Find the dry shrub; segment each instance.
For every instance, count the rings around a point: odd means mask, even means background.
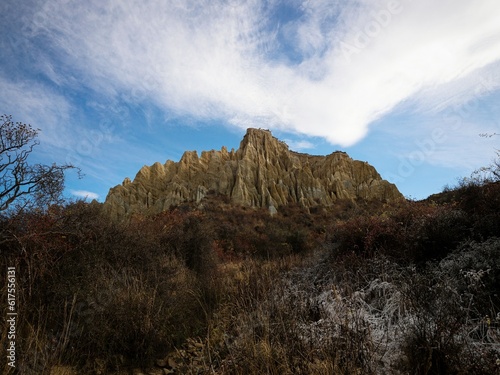
[[[497,361],[500,355],[499,324],[497,319],[499,308],[499,276],[498,271],[499,239],[492,238],[482,243],[465,243],[441,261],[430,263],[420,272],[407,273],[405,283],[405,298],[410,306],[412,319],[403,326],[404,338],[402,348],[404,355],[401,359],[400,363],[402,371],[411,371],[416,374],[437,374],[460,373],[490,374],[499,372]]]
[[[370,216],[359,216],[336,225],[333,230],[332,240],[336,245],[337,254],[356,254],[365,257],[371,257],[377,254],[387,255],[406,263],[424,263],[429,260],[442,259],[471,235],[471,222],[465,212],[452,206],[439,206],[417,202],[408,202],[389,211]]]
[[[400,368],[404,371],[410,371],[415,374],[441,374],[456,373],[460,368],[461,364],[460,357],[463,346],[462,337],[465,321],[464,316],[460,311],[460,305],[457,301],[459,297],[456,292],[451,281],[431,271],[419,273],[407,274],[407,281],[405,285],[405,297],[410,307],[410,312],[412,319],[403,324],[404,338],[402,349],[403,356],[400,361]]]
[[[469,319],[480,319],[486,316],[495,317],[500,308],[500,239],[497,237],[493,237],[483,242],[477,242],[473,241],[464,243],[460,246],[451,254],[442,261],[439,266],[442,273],[454,278],[457,290],[463,300],[467,301]]]
[[[308,374],[371,373],[374,366],[372,347],[370,340],[370,329],[363,316],[358,313],[350,299],[343,301],[335,311],[327,311],[322,298],[316,299],[312,283],[305,279],[300,270],[304,267],[304,259],[292,257],[278,260],[265,261],[256,259],[242,262],[226,269],[227,275],[226,292],[227,300],[222,302],[213,319],[209,333],[211,341],[209,346],[213,348],[212,358],[216,358],[217,368],[220,374]],[[314,277],[314,270],[310,276]]]
[[[193,333],[193,328],[200,324],[204,317],[195,313],[198,309],[197,301],[192,297],[190,286],[195,278],[176,260],[166,260],[161,269],[165,273],[147,281],[142,273],[132,268],[119,270],[114,269],[109,265],[96,269],[92,276],[94,282],[87,295],[80,300],[74,324],[74,339],[77,343],[79,353],[86,353],[89,359],[99,358],[106,361],[110,367],[119,367],[125,365],[152,365],[154,358],[158,358]],[[185,321],[188,313],[191,321]]]
[[[9,251],[2,253],[2,266],[16,266],[18,273],[18,299],[22,318],[17,329],[25,334],[19,336],[18,347],[23,354],[19,359],[19,366],[28,372],[42,373],[54,365],[68,363],[90,372],[98,359],[100,368],[116,369],[128,366],[151,365],[155,359],[182,343],[187,337],[198,334],[206,325],[207,316],[200,307],[200,303],[207,303],[207,298],[199,300],[201,285],[207,292],[201,294],[205,297],[215,286],[207,283],[215,263],[206,262],[205,245],[210,241],[203,241],[205,233],[190,226],[181,227],[192,231],[186,237],[178,236],[177,246],[165,246],[164,233],[177,228],[176,223],[184,223],[189,219],[181,215],[166,216],[162,223],[141,217],[128,224],[109,223],[93,205],[77,203],[53,212],[24,215],[8,226],[14,241],[9,242]]]
[[[500,231],[500,181],[498,181],[498,169],[496,170],[496,178],[492,179],[481,176],[481,170],[470,177],[461,179],[457,185],[452,188],[448,188],[442,193],[431,196],[428,200],[439,202],[442,204],[454,204],[468,216],[471,224],[470,233],[473,239],[481,241],[489,237],[498,235]],[[498,161],[495,167],[498,168]],[[482,170],[488,170],[488,168]]]
[[[337,251],[341,254],[354,254],[366,257],[371,257],[378,253],[386,252],[391,250],[398,244],[399,240],[398,236],[400,235],[397,223],[389,217],[373,216],[366,217],[360,216],[342,223],[339,223],[334,230],[333,239],[337,245]]]
[[[127,223],[111,223],[99,215],[100,206],[77,203],[6,219],[0,223],[1,234],[10,236],[2,250],[2,267],[16,265],[19,274],[20,338],[20,365],[26,374],[43,373],[58,364],[76,365],[81,373],[104,373],[139,366],[148,367],[158,358],[185,348],[188,342],[200,342],[196,360],[185,360],[181,373],[205,372],[231,374],[468,373],[495,373],[499,351],[497,315],[499,311],[498,239],[491,237],[498,226],[498,212],[487,207],[486,200],[499,199],[495,184],[481,190],[467,190],[458,202],[438,205],[427,202],[408,202],[392,207],[379,203],[338,201],[339,212],[315,209],[310,212],[298,206],[283,207],[272,218],[267,210],[233,207],[214,196],[200,211],[188,204],[152,217],[137,215]],[[482,204],[473,209],[474,198]]]
[[[283,298],[284,287],[281,278],[284,272],[289,271],[298,261],[293,257],[286,257],[279,260],[266,261],[268,260],[250,259],[223,267],[223,289],[225,298],[221,302],[213,318],[209,333],[211,346],[215,352],[211,356],[218,359],[221,373],[252,374],[268,373],[273,374],[285,374],[304,373],[308,363],[304,359],[308,350],[298,336],[300,320],[297,319],[297,305],[291,299]]]

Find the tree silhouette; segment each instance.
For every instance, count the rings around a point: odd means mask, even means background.
[[[483,167],[473,172],[477,175],[481,176],[484,182],[496,182],[500,181],[500,149],[495,149],[496,157],[489,166]],[[500,135],[499,133],[482,133],[478,136],[485,138],[489,138]]]
[[[28,159],[33,150],[39,143],[37,139],[39,129],[34,129],[31,125],[13,121],[11,115],[0,115],[0,212],[5,211],[14,204],[23,207],[30,205],[37,207],[45,207],[50,204],[60,203],[64,187],[64,172],[69,169],[79,169],[70,164],[58,165],[29,164]]]

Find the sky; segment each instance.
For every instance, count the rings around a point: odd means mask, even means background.
[[[0,113],[13,115],[13,119],[40,129],[39,144],[32,156],[32,162],[70,164],[82,168],[83,178],[69,172],[66,181],[66,196],[104,201],[109,190],[127,177],[133,178],[142,166],[169,160],[178,161],[185,150],[237,149],[248,127],[269,129],[295,151],[324,156],[338,150],[347,152],[352,158],[369,162],[408,198],[423,199],[490,163],[500,145],[500,136],[479,137],[483,134],[500,133],[500,3],[496,0],[161,0],[3,0],[0,4]]]

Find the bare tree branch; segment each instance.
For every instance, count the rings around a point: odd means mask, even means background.
[[[23,206],[30,204],[40,207],[45,207],[50,204],[60,203],[64,187],[64,172],[69,169],[79,169],[70,164],[58,165],[29,164],[28,159],[33,150],[39,143],[37,139],[39,129],[33,129],[30,125],[12,121],[12,116],[3,114],[0,118],[0,212],[5,211],[14,204]]]

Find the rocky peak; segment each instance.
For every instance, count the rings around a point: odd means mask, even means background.
[[[265,149],[271,147],[276,147],[280,144],[284,146],[288,149],[288,146],[284,143],[280,141],[272,135],[271,131],[262,129],[249,128],[240,143],[240,150],[243,150],[249,147],[257,149]]]
[[[286,143],[275,138],[269,130],[249,128],[244,137],[240,143],[239,152],[243,155],[247,155],[251,157],[257,154],[264,156],[269,155],[272,153],[281,153],[290,151]]]
[[[186,151],[178,162],[168,161],[164,164],[158,163],[141,168],[132,182],[127,177],[122,184],[111,189],[104,204],[106,210],[113,218],[122,219],[134,213],[156,213],[166,210],[174,205],[186,202],[201,202],[209,191],[226,196],[235,204],[257,207],[270,207],[274,208],[291,203],[299,203],[306,207],[318,205],[328,206],[338,199],[361,199],[396,200],[404,198],[394,185],[382,179],[375,169],[369,163],[353,160],[345,152],[335,152],[326,156],[316,156],[290,151],[287,145],[273,136],[269,130],[255,129],[248,129],[237,151],[228,151],[225,146],[220,150],[203,151],[199,157],[197,151]]]

